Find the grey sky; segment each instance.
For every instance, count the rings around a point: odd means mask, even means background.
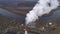
[[[1,1],[39,1],[37,0],[0,0]]]

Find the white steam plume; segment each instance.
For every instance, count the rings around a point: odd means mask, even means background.
[[[25,19],[26,20],[26,24],[32,23],[33,22],[37,20],[40,15],[41,18],[42,15],[47,14],[51,12],[51,10],[56,9],[59,5],[59,4],[58,0],[39,0],[38,2],[30,12],[29,10],[29,14],[28,12]]]

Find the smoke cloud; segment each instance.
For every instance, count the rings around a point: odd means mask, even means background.
[[[28,24],[33,22],[37,20],[38,18],[39,17],[40,17],[45,14],[49,14],[52,10],[57,8],[59,5],[59,4],[58,0],[39,0],[37,4],[35,5],[31,11],[28,11],[30,12],[26,14],[26,19],[25,17],[26,23],[27,24]]]

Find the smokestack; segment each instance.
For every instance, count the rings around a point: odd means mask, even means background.
[[[28,34],[27,31],[28,30],[25,30],[25,34]]]
[[[25,34],[28,34],[26,22],[25,24],[25,30],[24,28]]]
[[[31,11],[28,11],[30,12],[26,14],[26,19],[25,17],[26,23],[27,24],[31,23],[37,20],[39,16],[40,17],[43,16],[45,14],[49,14],[52,10],[57,8],[59,5],[59,4],[58,0],[39,0],[37,4],[36,2],[36,4]]]
[[[28,34],[27,27],[25,24],[25,30],[24,28],[25,34]]]

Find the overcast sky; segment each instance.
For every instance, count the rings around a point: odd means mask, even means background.
[[[1,1],[38,1],[36,0],[0,0]]]

